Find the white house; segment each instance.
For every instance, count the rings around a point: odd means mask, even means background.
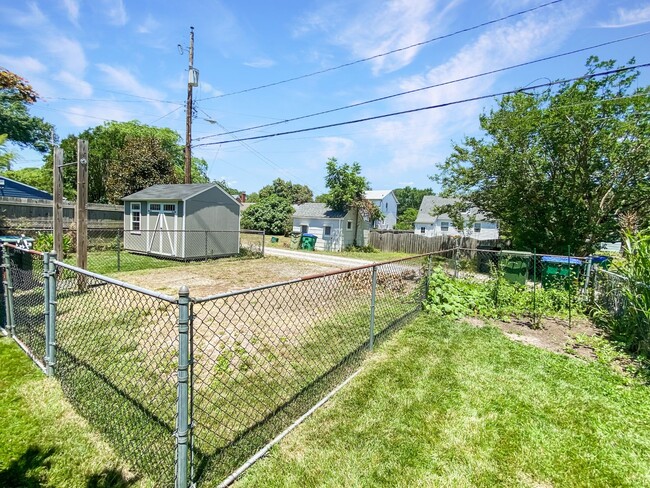
[[[367,232],[370,226],[355,209],[348,212],[333,210],[322,203],[306,203],[298,206],[293,216],[293,232],[310,233],[317,237],[316,250],[326,250],[339,251],[354,243],[355,219],[357,219],[357,245],[361,246],[365,245]]]
[[[397,215],[398,201],[393,190],[370,190],[365,192],[365,198],[378,207],[384,216],[382,220],[373,221],[373,228],[384,229],[393,229],[397,221]]]
[[[455,228],[451,219],[448,214],[435,215],[435,208],[445,205],[450,205],[458,202],[458,199],[433,196],[424,196],[419,209],[418,215],[414,223],[414,232],[429,237],[451,235],[470,237],[479,240],[499,239],[499,233],[497,221],[490,220],[476,208],[470,208],[468,212],[463,213],[463,218],[465,222],[465,229],[461,231]]]

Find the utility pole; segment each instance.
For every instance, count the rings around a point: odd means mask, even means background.
[[[190,27],[189,63],[188,78],[188,89],[186,107],[186,125],[185,160],[185,176],[184,181],[187,185],[191,183],[191,157],[192,117],[193,108],[192,107],[192,90],[194,86],[198,86],[198,70],[194,69],[193,65],[194,49],[194,28]]]

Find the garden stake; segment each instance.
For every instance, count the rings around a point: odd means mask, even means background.
[[[49,262],[50,254],[44,251],[43,256],[43,274],[44,284],[43,288],[44,294],[44,306],[45,348],[45,352],[44,356],[46,368],[46,374],[51,376],[50,357],[50,348],[49,344],[51,343],[50,332],[50,317],[49,306],[50,300],[49,277]]]
[[[5,245],[3,249],[3,254],[6,283],[6,302],[7,324],[11,336],[15,338],[15,322],[13,300],[13,282],[11,268],[11,259],[8,252],[8,247]]]
[[[570,244],[567,248],[567,260],[569,271],[568,275],[569,279],[569,301],[568,305],[569,311],[568,309],[569,315],[568,320],[569,324],[569,328],[571,328],[571,318],[572,320],[571,312],[572,298],[573,280],[571,275],[571,271]]]
[[[377,267],[373,265],[372,270],[372,277],[371,296],[370,319],[369,344],[369,349],[372,350],[374,345],[374,337],[375,315],[376,293]]]
[[[56,363],[56,266],[55,261],[57,256],[56,252],[51,252],[49,256],[48,269],[48,275],[47,286],[49,290],[49,323],[49,342],[46,347],[48,348],[48,360],[46,368],[46,372],[50,377],[54,374]]]
[[[538,328],[539,324],[538,323],[536,309],[536,265],[537,261],[536,248],[534,248],[533,253],[534,260],[533,265],[533,324],[534,328]]]
[[[188,397],[189,343],[189,323],[190,319],[189,310],[189,306],[190,300],[188,287],[184,285],[179,289],[179,296],[178,300],[179,312],[178,328],[179,336],[178,372],[177,377],[178,384],[177,391],[177,418],[176,441],[176,488],[187,488],[188,460],[188,432],[189,428],[188,415]]]

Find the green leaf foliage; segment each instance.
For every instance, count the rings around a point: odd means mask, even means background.
[[[398,208],[398,218],[410,209],[416,209],[416,214],[420,207],[423,197],[429,195],[434,195],[432,188],[420,189],[413,187],[407,186],[395,190],[395,195],[399,203]]]
[[[337,158],[330,158],[326,164],[327,175],[326,176],[326,186],[329,191],[325,198],[325,202],[331,208],[335,210],[343,211],[347,210],[356,203],[364,199],[364,195],[365,191],[370,189],[369,183],[365,177],[361,176],[361,167],[359,163],[355,162],[351,164],[338,164]]]
[[[260,200],[265,199],[272,195],[275,195],[289,201],[290,203],[298,205],[313,201],[313,191],[306,185],[294,184],[290,181],[286,181],[278,178],[273,181],[271,185],[266,185],[258,192],[257,197]]]
[[[398,230],[412,230],[414,227],[414,223],[417,217],[418,213],[418,209],[412,208],[407,208],[404,212],[398,213],[397,224],[396,222],[395,228]]]
[[[294,212],[294,208],[288,200],[279,197],[275,195],[271,195],[246,209],[242,214],[241,221],[241,227],[245,229],[263,230],[267,233],[277,235],[281,234],[286,235],[291,231],[292,225],[292,216]]]
[[[650,200],[648,196],[650,176],[650,119],[647,115],[650,108],[650,88],[638,86],[639,72],[632,70],[589,79],[585,78],[537,93],[522,92],[501,97],[496,108],[480,116],[480,125],[485,134],[482,138],[468,137],[453,147],[453,152],[440,167],[441,172],[435,179],[441,183],[445,194],[460,197],[469,205],[478,207],[500,221],[502,235],[510,237],[515,248],[540,250],[551,253],[565,252],[569,245],[576,254],[583,255],[592,250],[598,242],[618,240],[617,215],[634,213],[643,227],[650,220]],[[597,58],[589,58],[586,72],[593,73],[614,68],[615,61],[599,62]]]

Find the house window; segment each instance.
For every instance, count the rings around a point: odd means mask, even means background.
[[[159,203],[149,203],[149,212],[152,213],[159,213],[161,210],[161,204]]]
[[[481,229],[481,223],[474,223],[473,230],[474,228],[474,233],[480,233]]]
[[[326,237],[330,237],[331,235],[331,226],[324,226],[323,231],[323,236]]]
[[[141,228],[140,226],[141,222],[141,203],[131,203],[131,231],[140,233]]]
[[[176,204],[164,204],[163,207],[163,212],[168,213],[176,213]]]
[[[307,225],[301,225],[301,233],[305,234],[309,232],[309,226]]]
[[[347,230],[351,230],[352,228],[352,222],[353,221],[349,220],[347,222]]]
[[[388,204],[386,201],[385,205],[385,209],[388,210]]]
[[[420,228],[420,232],[421,234],[425,234],[425,228],[424,226]]]
[[[444,232],[448,232],[449,230],[449,222],[441,222],[441,231]]]

